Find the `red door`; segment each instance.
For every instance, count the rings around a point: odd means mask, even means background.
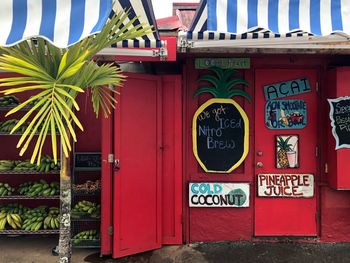
[[[317,181],[317,98],[316,92],[317,70],[277,69],[263,69],[256,71],[256,93],[255,98],[256,102],[255,115],[255,168],[257,191],[255,202],[255,217],[254,232],[256,236],[317,236],[317,223],[316,216],[317,208],[316,203],[317,189],[316,185]],[[279,98],[280,101],[291,100],[303,101],[306,105],[306,110],[302,111],[302,115],[306,115],[305,127],[296,125],[289,129],[271,129],[266,127],[274,121],[275,126],[279,121],[286,127],[293,121],[298,121],[298,114],[287,114],[292,111],[281,111],[276,115],[267,113],[268,117],[265,116],[266,112],[265,108],[267,103],[264,93],[264,86],[272,84],[287,83],[277,92],[287,94],[291,81],[297,79],[308,79],[311,90],[310,92]],[[283,164],[277,162],[278,150],[276,147],[276,141],[279,136],[285,140],[291,135],[297,135],[299,139],[299,143],[297,147],[290,145],[292,147],[298,148],[298,155],[299,167],[290,167],[286,168]],[[300,197],[302,193],[295,194],[301,189],[299,185],[295,187],[295,193],[294,197],[290,197],[293,185],[291,181],[287,182],[282,179],[291,178],[291,174],[295,175],[294,179],[303,174],[312,174],[314,178],[314,186],[310,188],[310,182],[305,183],[308,187],[308,195],[310,195],[310,189],[313,189],[313,197]],[[277,197],[266,196],[265,193],[270,194],[269,190],[259,194],[259,188],[268,181],[259,181],[258,175],[263,176],[267,174],[266,178],[279,179],[270,182],[274,189],[276,189]],[[288,94],[298,93],[294,82],[293,92]],[[283,188],[286,191],[284,195],[278,192]],[[274,187],[280,185],[280,189]],[[302,86],[300,90],[305,90]],[[291,140],[287,143],[292,144]],[[300,184],[296,181],[295,185]],[[311,180],[309,176],[307,180]]]
[[[138,75],[137,78],[129,77],[121,91],[118,102],[114,121],[115,135],[115,157],[119,162],[119,170],[114,170],[114,208],[113,219],[114,223],[113,252],[113,257],[120,257],[158,248],[161,246],[162,239],[161,226],[161,182],[162,160],[161,146],[162,140],[161,83],[160,78],[146,75]]]

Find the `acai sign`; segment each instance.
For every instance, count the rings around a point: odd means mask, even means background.
[[[217,182],[213,183],[198,182],[194,183],[189,183],[189,206],[192,207],[249,207],[249,184],[245,183],[221,183]]]
[[[296,79],[289,81],[266,85],[264,87],[264,91],[265,99],[268,101],[273,99],[277,99],[281,98],[309,92],[311,91],[309,80],[306,78],[299,78],[301,79]]]

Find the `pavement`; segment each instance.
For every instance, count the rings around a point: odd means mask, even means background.
[[[350,263],[350,243],[299,243],[291,241],[277,242],[258,242],[238,241],[236,242],[226,242],[196,243],[187,245],[175,246],[165,246],[160,249],[118,259],[114,259],[106,256],[100,257],[98,249],[73,249],[72,263],[82,263],[86,262],[91,263],[158,263],[266,263],[334,263]],[[19,236],[15,237],[0,237],[0,263],[54,263],[58,262],[58,257],[52,255],[51,251],[57,244],[57,238],[47,237],[34,237]]]

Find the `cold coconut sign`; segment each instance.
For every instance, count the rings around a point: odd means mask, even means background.
[[[209,100],[199,107],[193,118],[193,151],[196,158],[200,165],[206,172],[221,173],[229,173],[239,166],[244,160],[247,155],[248,151],[249,122],[246,114],[239,104],[230,98],[235,95],[240,95],[249,99],[249,95],[245,91],[233,89],[232,87],[239,84],[247,84],[245,80],[238,78],[230,80],[230,76],[234,70],[224,70],[217,68],[211,68],[216,74],[216,78],[212,76],[202,76],[197,81],[207,81],[215,86],[211,88],[207,86],[199,88],[195,94],[195,96],[205,92],[213,94],[215,98]]]

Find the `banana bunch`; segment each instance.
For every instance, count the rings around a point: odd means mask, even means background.
[[[50,207],[49,212],[47,216],[44,220],[44,229],[50,229],[48,228],[55,229],[59,229],[60,223],[59,219],[59,215],[60,213],[58,208],[56,207]]]
[[[15,171],[35,171],[37,170],[37,166],[36,164],[32,164],[29,160],[24,160],[26,161],[15,161],[15,167],[12,169]]]
[[[71,211],[71,214],[72,218],[80,219],[81,218],[85,216],[89,216],[92,218],[100,218],[100,205],[90,201],[82,200],[77,203]]]
[[[11,226],[13,230],[14,229],[18,229],[22,227],[23,220],[22,219],[23,214],[29,209],[22,206],[23,205],[15,204],[10,204],[8,205],[2,206],[0,210],[0,231],[5,229],[7,224]]]
[[[15,162],[11,160],[0,160],[0,171],[9,171],[13,169],[15,165]]]
[[[99,240],[100,238],[100,236],[96,229],[92,229],[94,230],[88,230],[80,232],[73,237],[72,242],[73,245],[78,245],[81,241],[88,240]]]
[[[4,97],[0,97],[0,107],[15,106],[19,104],[19,100],[14,96],[2,96]]]
[[[0,132],[3,133],[9,133],[15,126],[19,121],[20,120],[15,119],[11,119],[6,121],[2,123],[1,122],[0,128]],[[27,128],[29,124],[28,123],[24,123],[15,131],[18,133],[23,133]]]
[[[47,216],[48,215],[46,206],[40,206],[40,207],[33,209],[27,211],[23,216],[24,222],[23,220],[22,228],[23,230],[30,231],[38,231],[43,226],[44,220]]]
[[[8,196],[12,195],[15,190],[15,188],[12,188],[12,187],[8,185],[10,184],[0,182],[0,195],[1,197]]]
[[[46,155],[42,157],[41,162],[39,166],[37,166],[36,170],[39,172],[48,172],[52,170],[56,171],[60,170],[60,163],[58,160],[57,164],[55,164],[53,159],[50,158],[50,156]]]
[[[41,179],[40,181],[36,182],[28,182],[21,184],[17,190],[20,195],[23,195],[31,197],[38,196],[45,196],[43,197],[58,195],[60,190],[59,184],[58,182],[54,182],[48,183],[44,180]]]

